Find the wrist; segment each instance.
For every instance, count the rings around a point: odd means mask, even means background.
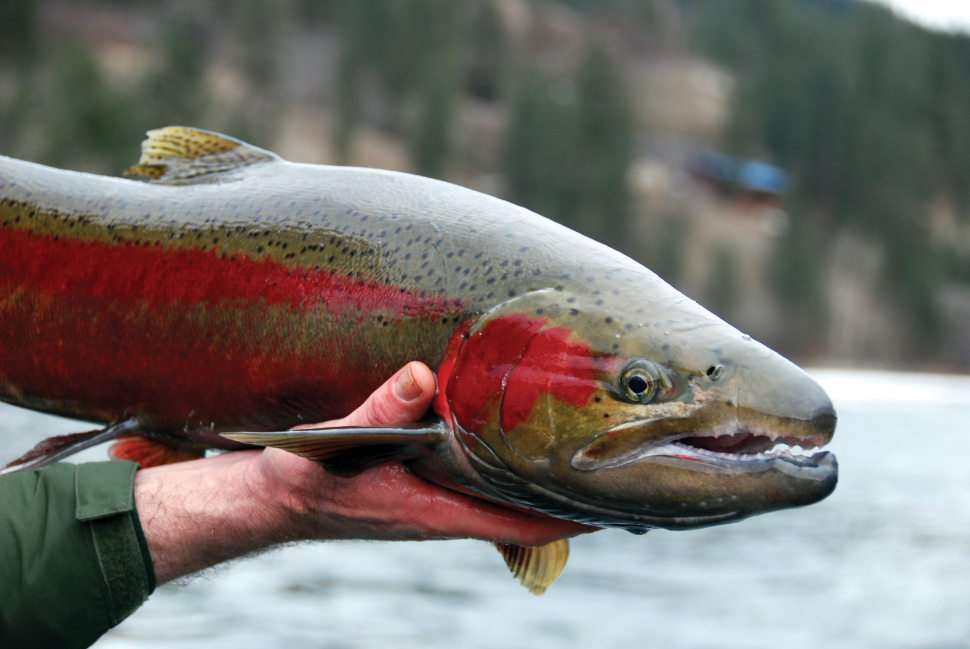
[[[135,489],[136,504],[158,579],[162,583],[256,551],[266,547],[293,539],[287,534],[285,513],[271,497],[259,467],[259,451],[239,451],[206,459],[142,470],[136,474]]]
[[[273,521],[272,525],[279,543],[324,538],[328,537],[327,530],[332,526],[331,513],[326,508],[327,500],[320,495],[334,490],[334,478],[319,465],[279,449],[267,448],[257,456],[253,466],[256,476],[252,481],[257,502],[253,508],[263,512],[264,520]]]

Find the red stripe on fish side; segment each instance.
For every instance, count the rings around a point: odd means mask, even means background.
[[[528,420],[537,401],[545,395],[550,395],[561,403],[578,407],[584,406],[598,388],[597,377],[602,371],[603,360],[591,353],[589,346],[581,342],[570,342],[571,330],[563,327],[555,327],[542,330],[532,338],[524,352],[521,359],[507,378],[501,412],[502,427],[508,436],[518,424]]]
[[[46,235],[31,235],[29,231],[0,228],[0,288],[30,287],[50,296],[82,295],[119,301],[142,300],[155,304],[181,303],[187,305],[228,300],[262,299],[266,304],[304,308],[323,303],[333,312],[362,312],[385,311],[423,316],[440,316],[449,312],[448,301],[436,296],[427,296],[367,279],[355,279],[325,270],[295,269],[267,260],[254,260],[242,254],[224,258],[216,251],[178,248],[166,249],[163,245],[113,244],[96,241],[82,241]]]
[[[472,334],[462,347],[454,369],[449,379],[447,396],[453,413],[461,427],[468,432],[479,433],[488,425],[494,404],[500,402],[507,377],[522,357],[531,339],[548,320],[542,319],[531,319],[523,314],[513,314],[489,322],[481,331]]]
[[[5,335],[0,351],[0,390],[13,388],[18,399],[38,395],[51,404],[53,410],[107,422],[126,416],[137,416],[157,430],[192,429],[215,422],[225,429],[279,427],[344,416],[358,406],[386,377],[387,371],[373,366],[361,348],[370,343],[366,337],[348,342],[314,335],[306,318],[295,317],[293,309],[256,305],[184,308],[180,305],[130,307],[108,300],[84,296],[60,297],[0,293],[0,327]]]

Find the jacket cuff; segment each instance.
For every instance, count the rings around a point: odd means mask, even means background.
[[[56,464],[45,469],[0,477],[0,647],[44,647],[69,649],[86,647],[142,604],[156,586],[151,558],[134,504],[133,486],[137,463],[114,461],[82,465]]]
[[[155,589],[156,580],[150,555],[134,502],[134,476],[139,467],[136,463],[123,461],[78,464],[75,475],[76,495],[75,519],[89,523],[99,567],[106,590],[108,610],[112,626],[119,623],[138,608]]]

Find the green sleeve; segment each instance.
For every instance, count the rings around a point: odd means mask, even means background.
[[[139,466],[133,462],[116,461],[76,465],[57,464],[42,470],[0,477],[0,647],[28,647],[41,649],[86,648],[141,605],[155,588],[155,577],[151,559],[134,504],[134,476]]]

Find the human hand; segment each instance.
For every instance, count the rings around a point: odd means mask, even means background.
[[[529,513],[500,506],[450,490],[417,477],[399,463],[380,465],[351,478],[336,477],[317,464],[282,450],[269,448],[263,451],[259,465],[261,474],[291,518],[295,527],[305,538],[397,540],[469,538],[531,546],[540,545],[593,530],[594,528],[536,513]],[[346,418],[321,424],[298,426],[294,430],[345,427],[376,427],[401,425],[418,421],[426,412],[435,393],[435,376],[423,363],[413,362],[400,370],[368,398],[363,405]]]
[[[597,529],[540,514],[510,509],[450,490],[418,478],[398,463],[373,467],[352,478],[335,477],[318,464],[278,449],[268,448],[261,451],[235,451],[207,459],[141,470],[136,475],[136,504],[152,557],[159,584],[274,545],[301,540],[352,539],[397,540],[468,538],[535,546]],[[393,426],[415,422],[424,415],[435,393],[435,376],[424,364],[415,362],[403,368],[371,395],[365,403],[345,419],[299,427]]]

